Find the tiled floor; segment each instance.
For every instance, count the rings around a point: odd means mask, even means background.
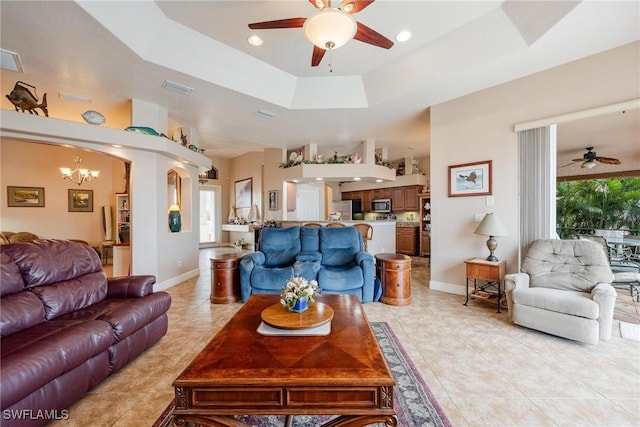
[[[412,305],[397,307],[376,303],[366,304],[365,309],[370,321],[385,321],[390,323],[453,424],[459,426],[640,426],[640,343],[621,339],[617,322],[614,323],[612,340],[592,347],[515,326],[509,322],[507,313],[497,314],[494,305],[484,301],[472,301],[468,307],[463,306],[464,297],[429,290],[428,286],[429,272],[425,259],[413,258],[412,274]],[[201,250],[201,276],[169,289],[173,302],[169,314],[169,332],[161,341],[70,408],[70,420],[59,422],[59,427],[82,426],[151,426],[173,397],[172,382],[189,362],[239,308],[241,304],[213,305],[209,302],[210,287],[209,258],[213,252],[231,249]]]

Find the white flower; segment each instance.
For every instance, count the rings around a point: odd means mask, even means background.
[[[298,299],[302,298],[306,298],[310,301],[314,301],[315,296],[319,295],[320,289],[316,280],[307,281],[307,280],[301,277],[292,277],[287,282],[282,289],[280,302],[282,306],[289,308],[293,307]]]

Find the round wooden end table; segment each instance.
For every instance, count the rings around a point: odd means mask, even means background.
[[[239,266],[240,260],[244,254],[242,253],[228,253],[224,254],[220,254],[215,257],[210,259],[211,273],[211,290],[210,301],[215,304],[223,304],[236,302],[240,300],[240,285]]]
[[[411,273],[411,258],[407,255],[392,253],[381,253],[376,255],[376,276],[380,279],[383,291],[381,301],[386,304],[397,306],[407,305],[411,303],[410,275]]]

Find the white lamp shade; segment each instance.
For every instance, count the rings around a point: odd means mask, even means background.
[[[303,30],[306,37],[310,41],[316,46],[323,49],[336,49],[342,46],[352,39],[356,33],[357,27],[356,23],[352,16],[337,9],[326,9],[316,15],[306,20],[303,26]]]
[[[483,219],[474,232],[476,234],[491,236],[507,236],[508,234],[507,229],[499,218],[493,213],[487,213]]]

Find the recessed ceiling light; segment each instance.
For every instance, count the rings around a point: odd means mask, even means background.
[[[263,40],[258,36],[256,35],[252,35],[247,38],[248,43],[252,45],[253,46],[259,46],[263,44]]]
[[[21,63],[20,59],[17,53],[3,49],[0,49],[0,67],[12,71],[22,73],[24,72]]]
[[[113,144],[112,147],[117,148],[122,148],[122,145],[117,144]]]
[[[376,179],[375,181],[376,183],[380,183],[384,181],[381,179]]]
[[[353,177],[354,181],[359,181],[362,179],[359,177],[354,177],[354,179]]]
[[[316,177],[315,179],[318,181],[322,181],[324,179],[321,177]]]
[[[292,181],[292,182],[297,183],[300,181],[296,179],[295,179],[293,180]]]
[[[407,31],[408,30],[403,30],[396,35],[395,39],[399,42],[404,42],[410,39],[412,35],[411,32]]]

